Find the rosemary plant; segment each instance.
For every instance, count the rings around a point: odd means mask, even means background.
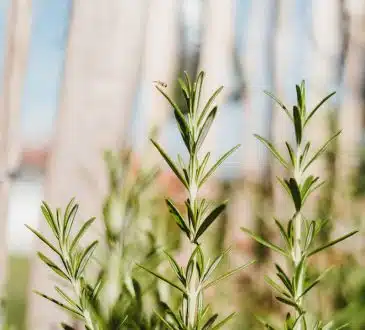
[[[309,327],[306,319],[305,298],[315,286],[319,283],[325,272],[316,279],[308,278],[307,268],[310,257],[354,235],[358,231],[353,231],[321,246],[315,246],[316,238],[325,225],[327,221],[310,220],[303,216],[303,207],[308,197],[325,182],[320,182],[319,177],[309,174],[310,166],[317,158],[323,154],[330,143],[339,135],[340,131],[333,136],[321,147],[311,154],[311,142],[306,139],[305,130],[308,124],[324,103],[336,93],[331,93],[322,100],[311,111],[307,113],[306,102],[305,85],[304,81],[296,86],[297,104],[293,106],[292,112],[278,99],[270,93],[266,92],[280,107],[286,114],[293,125],[295,136],[295,146],[285,142],[289,156],[287,160],[279,153],[272,143],[259,135],[255,135],[269,150],[273,155],[290,173],[290,178],[277,178],[293,202],[294,214],[285,227],[279,220],[274,219],[283,240],[282,247],[267,241],[246,228],[241,229],[258,242],[285,257],[291,265],[289,272],[285,272],[281,266],[275,264],[279,283],[266,276],[266,281],[278,294],[275,299],[295,310],[295,316],[288,314],[285,323],[285,329],[299,330],[310,329],[318,330],[323,329],[333,329],[333,323],[331,322],[325,325],[320,321]],[[263,321],[267,329],[275,329],[274,327]]]
[[[178,311],[174,312],[166,305],[166,318],[160,316],[168,329],[183,330],[198,330],[219,329],[232,317],[234,313],[217,323],[218,314],[209,314],[208,305],[204,305],[204,291],[215,284],[247,266],[247,264],[211,280],[213,274],[227,251],[218,256],[213,260],[207,260],[201,247],[201,241],[206,231],[216,220],[226,207],[225,203],[214,206],[204,198],[199,198],[199,190],[212,175],[223,161],[237,149],[239,145],[234,147],[227,152],[213,165],[207,170],[207,166],[210,156],[210,151],[201,156],[199,152],[209,131],[217,113],[218,109],[213,103],[223,87],[217,89],[202,108],[200,108],[200,97],[205,73],[200,72],[195,82],[191,82],[189,77],[185,72],[185,80],[179,79],[179,84],[186,103],[186,108],[182,109],[165,93],[163,85],[157,83],[156,87],[172,106],[177,125],[184,143],[188,152],[188,164],[184,162],[182,156],[178,154],[178,163],[174,162],[157,142],[152,139],[152,142],[178,179],[186,189],[188,197],[185,201],[186,217],[182,215],[173,201],[169,199],[165,200],[172,216],[182,232],[190,242],[190,257],[185,267],[181,266],[169,253],[165,252],[167,258],[176,276],[178,284],[155,272],[141,265],[141,267],[179,291],[181,295],[181,303]]]
[[[78,231],[74,227],[78,206],[71,200],[62,216],[60,209],[53,213],[48,205],[44,201],[41,207],[44,218],[52,231],[56,244],[53,244],[39,232],[27,226],[41,241],[53,251],[60,261],[58,264],[38,251],[39,258],[67,284],[69,289],[62,289],[58,286],[54,287],[61,299],[56,299],[43,293],[35,292],[81,319],[88,330],[108,330],[113,329],[126,330],[134,329],[161,330],[166,328],[159,318],[153,313],[149,314],[146,310],[146,291],[151,298],[147,303],[153,300],[153,304],[164,314],[164,310],[155,283],[151,284],[136,274],[135,260],[155,269],[158,264],[156,240],[151,232],[141,229],[138,222],[142,209],[151,210],[151,205],[144,204],[142,194],[146,192],[155,180],[157,173],[156,169],[148,170],[134,170],[129,152],[124,158],[110,152],[105,152],[105,158],[109,173],[109,193],[104,202],[104,219],[105,230],[102,236],[106,248],[95,250],[98,241],[93,242],[84,249],[80,241],[87,233],[95,218],[86,221]],[[87,266],[91,258],[98,262],[93,265],[92,273],[97,275],[89,277],[96,277],[95,284],[91,284],[87,274]],[[72,326],[62,323],[64,329],[73,330]]]
[[[92,304],[98,293],[100,281],[93,287],[85,281],[85,270],[95,249],[98,242],[94,241],[84,249],[79,244],[81,239],[95,219],[94,217],[85,222],[75,236],[72,232],[74,222],[78,209],[78,205],[71,200],[62,216],[60,208],[56,210],[55,215],[44,201],[41,208],[44,217],[53,233],[56,240],[57,244],[53,244],[39,232],[26,225],[60,260],[59,265],[39,251],[38,254],[39,258],[53,271],[62,279],[66,281],[69,285],[73,294],[72,297],[68,292],[55,285],[55,289],[62,301],[53,298],[43,293],[35,291],[38,294],[65,309],[84,321],[86,329],[91,330],[96,330],[100,329],[93,313]],[[69,325],[63,324],[64,329],[72,329]]]
[[[157,316],[153,313],[149,313],[148,305],[161,306],[160,293],[156,281],[152,283],[135,266],[136,260],[149,267],[157,268],[160,264],[159,251],[155,235],[152,230],[158,231],[158,227],[152,224],[155,213],[160,211],[155,202],[156,180],[159,171],[155,168],[149,169],[136,169],[131,157],[132,153],[128,151],[122,155],[105,152],[105,157],[109,172],[109,194],[106,199],[103,207],[105,230],[104,236],[106,244],[101,272],[103,287],[100,293],[100,312],[105,318],[110,320],[108,328],[113,328],[114,320],[119,320],[122,315],[128,316],[123,325],[123,329],[152,329],[156,330],[165,328]],[[159,226],[163,226],[164,218],[159,214]]]

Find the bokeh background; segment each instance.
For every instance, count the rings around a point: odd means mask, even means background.
[[[294,134],[282,113],[262,91],[268,89],[290,106],[295,103],[295,84],[305,79],[309,106],[313,106],[333,90],[338,91],[307,131],[315,146],[319,146],[339,128],[344,131],[314,170],[328,182],[311,201],[307,211],[310,216],[330,220],[324,239],[341,234],[353,227],[360,229],[360,234],[329,251],[313,263],[313,273],[332,265],[336,266],[314,295],[312,309],[325,319],[332,315],[353,320],[351,329],[365,329],[365,277],[363,257],[364,247],[362,231],[365,217],[365,153],[363,141],[365,88],[365,0],[176,0],[0,0],[0,257],[0,294],[4,299],[3,320],[19,329],[55,329],[62,316],[55,307],[33,294],[32,289],[51,292],[53,280],[36,257],[39,244],[25,227],[25,223],[46,232],[39,210],[41,200],[47,200],[52,207],[64,207],[73,195],[81,205],[80,218],[84,220],[91,216],[102,217],[102,203],[108,194],[107,171],[102,152],[107,149],[117,152],[131,149],[137,167],[152,167],[157,164],[162,168],[162,179],[156,183],[165,195],[179,196],[181,188],[150,145],[148,138],[153,130],[171,155],[184,152],[169,106],[153,87],[156,80],[166,83],[168,92],[180,101],[176,82],[185,70],[193,77],[200,70],[206,71],[205,98],[220,85],[226,86],[219,98],[220,111],[206,147],[216,158],[231,146],[241,143],[241,147],[223,166],[207,189],[213,199],[230,199],[228,211],[212,230],[207,244],[214,253],[231,245],[233,249],[228,263],[231,267],[253,258],[258,260],[257,265],[229,280],[211,298],[216,308],[225,312],[235,310],[239,313],[230,329],[259,329],[254,313],[279,319],[285,311],[280,309],[263,279],[264,274],[272,272],[277,257],[256,245],[239,230],[240,226],[249,227],[274,240],[273,215],[285,218],[291,215],[291,205],[278,186],[275,175],[286,175],[252,136],[254,132],[273,140],[281,151]],[[167,239],[177,240],[177,231],[160,234],[162,246]],[[183,252],[182,244],[175,249],[177,254]]]

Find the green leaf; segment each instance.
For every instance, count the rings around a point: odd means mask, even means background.
[[[198,112],[199,107],[200,103],[201,94],[203,81],[204,81],[205,74],[202,70],[198,75],[197,79],[196,80],[196,88],[194,91],[195,96],[194,101],[194,112]]]
[[[290,156],[291,162],[293,166],[294,167],[295,167],[296,161],[296,157],[292,148],[288,142],[285,142],[286,146],[288,150],[289,156]]]
[[[70,211],[67,211],[67,208],[66,208],[64,220],[64,226],[63,230],[64,238],[65,240],[69,235],[74,222],[75,217],[79,207],[77,204],[73,206]],[[69,204],[73,203],[73,200],[71,200],[71,202]]]
[[[264,138],[259,135],[255,134],[253,135],[264,144],[269,150],[273,155],[285,168],[289,169],[289,165],[276,149],[271,142]]]
[[[185,286],[186,284],[186,280],[183,273],[175,259],[166,251],[164,251],[165,255],[166,255],[171,266],[171,267],[177,276],[181,283]]]
[[[290,280],[281,267],[277,264],[275,264],[275,266],[277,270],[277,275],[282,282],[286,287],[292,296],[294,297],[295,294],[294,289]]]
[[[309,195],[310,189],[319,179],[319,177],[315,177],[311,175],[312,176],[307,177],[300,189],[301,191],[301,195],[303,202],[307,197]]]
[[[213,327],[212,330],[218,330],[220,329],[234,317],[236,313],[232,313],[229,315]]]
[[[70,305],[76,310],[79,310],[81,314],[82,312],[82,311],[77,305],[77,303],[72,300],[63,290],[56,286],[55,285],[55,289],[60,296]]]
[[[174,108],[175,112],[176,119],[180,122],[180,120],[183,124],[183,127],[188,127],[188,125],[184,116],[181,110],[177,104],[166,94],[166,92],[157,85],[156,86],[156,87],[160,93],[164,96],[173,108]]]
[[[54,303],[60,307],[82,318],[83,318],[83,315],[81,313],[74,309],[69,306],[66,305],[53,298],[46,295],[42,293],[37,291],[32,291],[36,294]]]
[[[202,161],[198,170],[196,178],[199,183],[199,181],[200,179],[202,174],[204,173],[205,169],[205,168],[210,157],[210,152],[206,152],[208,153],[204,156],[203,161]]]
[[[190,97],[188,88],[185,83],[181,78],[178,78],[178,82],[182,91],[183,91],[183,93],[187,106],[190,107]]]
[[[210,169],[204,176],[200,181],[198,186],[201,187],[205,182],[215,171],[225,159],[229,157],[232,153],[240,147],[240,144],[232,148],[222,156],[219,159]]]
[[[171,286],[178,290],[182,293],[185,294],[185,290],[172,282],[161,275],[147,268],[140,264],[137,264],[137,266],[141,268],[151,274],[157,278],[158,278],[165,282]]]
[[[62,322],[61,325],[62,329],[65,330],[76,330],[74,327],[70,326],[65,323]]]
[[[284,111],[291,120],[293,121],[293,118],[289,111],[284,104],[284,103],[279,100],[276,96],[271,93],[267,91],[264,91],[264,93],[274,100]]]
[[[274,219],[274,220],[276,224],[279,229],[280,233],[282,237],[286,243],[288,248],[291,249],[291,243],[289,237],[288,237],[286,232],[284,228],[280,222],[276,219]]]
[[[241,230],[248,234],[248,235],[259,243],[281,254],[286,257],[288,257],[289,256],[285,250],[267,241],[261,237],[257,235],[248,229],[244,227],[241,227]]]
[[[159,91],[168,101],[173,108],[174,110],[174,115],[178,124],[178,127],[185,144],[189,151],[191,148],[189,137],[190,136],[189,131],[189,126],[186,120],[184,115],[181,110],[178,106],[160,87],[156,85],[156,87]]]
[[[321,106],[330,98],[334,95],[336,94],[336,92],[332,92],[319,102],[317,105],[311,112],[308,116],[305,121],[304,126],[306,126],[309,121]]]
[[[158,143],[151,139],[151,141],[160,153],[161,155],[165,160],[171,169],[183,184],[187,189],[188,187],[187,182],[181,173],[178,168],[175,164],[166,153],[160,146]]]
[[[300,114],[303,115],[304,113],[304,101],[302,97],[302,91],[299,85],[296,85],[297,102],[300,110]]]
[[[333,136],[320,148],[306,165],[303,170],[303,172],[313,163],[315,159],[316,159],[326,150],[328,146],[341,132],[342,131],[339,131]]]
[[[187,72],[188,71],[184,71],[184,76],[187,83],[188,88],[189,92],[190,95],[192,92],[192,86],[190,78]]]
[[[210,287],[215,285],[219,282],[223,280],[244,269],[255,262],[256,261],[252,261],[248,263],[235,269],[224,274],[220,276],[214,280],[204,285],[203,288],[204,290]]]
[[[285,190],[288,194],[290,198],[291,197],[291,193],[289,188],[285,182],[284,181],[284,180],[277,176],[276,178],[281,185]]]
[[[295,291],[297,291],[299,287],[300,282],[303,280],[305,268],[305,257],[302,257],[302,258],[299,263],[296,267],[294,277],[294,285]]]
[[[218,317],[218,314],[213,314],[215,315],[212,315],[204,325],[202,328],[202,330],[207,330],[211,329],[211,328]]]
[[[206,137],[215,118],[217,111],[218,107],[214,107],[207,117],[199,133],[199,135],[196,144],[195,151],[198,151],[203,143]]]
[[[197,125],[199,129],[200,126],[201,127],[202,122],[204,119],[212,104],[221,91],[222,91],[223,87],[224,86],[222,86],[218,88],[209,99],[206,104],[201,113],[198,119]]]
[[[67,274],[63,271],[51,260],[43,254],[40,252],[37,253],[37,254],[42,261],[51,269],[58,275],[68,281],[70,281],[70,279]]]
[[[299,295],[297,299],[300,299],[301,298],[307,293],[315,286],[321,281],[317,280],[316,280],[304,289],[301,295]]]
[[[336,244],[352,236],[358,232],[358,230],[355,230],[343,236],[328,243],[320,247],[313,250],[308,253],[308,257],[309,257],[319,252]]]
[[[304,148],[302,155],[300,157],[299,162],[300,168],[302,165],[303,161],[305,161],[307,155],[311,144],[310,142],[307,142]]]
[[[62,257],[59,251],[42,235],[40,233],[29,226],[25,224],[26,227],[31,231],[44,243],[50,248],[57,254],[61,257]]]
[[[290,177],[289,181],[285,180],[285,182],[289,189],[297,212],[301,209],[302,203],[302,201],[300,191],[297,183],[295,179],[291,178]]]
[[[84,271],[84,270],[98,243],[98,241],[93,241],[84,251],[81,256],[77,266],[76,268],[76,272],[75,277],[78,278],[81,276]]]
[[[153,312],[157,315],[157,316],[163,323],[168,329],[173,330],[177,330],[172,326],[171,326],[169,322],[168,322],[156,311]]]
[[[305,82],[306,81],[302,80],[300,87],[302,98],[301,96],[302,100],[302,110],[303,118],[306,114],[306,95],[305,86]]]
[[[204,281],[208,279],[212,274],[214,271],[219,265],[224,256],[227,254],[230,249],[228,249],[221,254],[222,255],[217,256],[214,260],[206,270],[204,274],[203,273],[202,281]]]
[[[293,114],[295,130],[296,141],[298,145],[300,145],[302,140],[302,120],[300,110],[299,111],[298,107],[294,106],[293,109]]]
[[[314,236],[315,227],[315,223],[316,222],[312,221],[309,226],[307,233],[304,247],[306,251],[310,246],[313,240]]]
[[[287,291],[287,290],[281,287],[274,281],[269,277],[268,276],[264,276],[265,281],[274,289],[279,293],[286,296],[286,297],[290,298],[290,294]]]
[[[56,221],[54,219],[52,212],[46,202],[42,201],[41,210],[43,215],[47,222],[49,226],[52,230],[56,238],[60,237],[59,236],[59,229],[58,229]]]
[[[275,297],[277,300],[287,305],[294,307],[296,310],[301,311],[300,306],[294,301],[293,300],[282,297]]]
[[[87,230],[95,220],[96,218],[94,217],[85,222],[73,240],[70,246],[70,252],[72,252],[74,248],[75,248],[82,237]]]
[[[194,240],[196,243],[199,238],[209,227],[216,219],[225,209],[226,207],[226,203],[223,203],[218,206],[207,216],[199,227],[195,235]]]
[[[182,216],[178,210],[170,199],[166,199],[166,202],[170,212],[173,216],[175,221],[179,227],[183,230],[189,239],[190,239],[190,230],[186,224]]]

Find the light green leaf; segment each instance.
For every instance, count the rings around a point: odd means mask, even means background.
[[[166,251],[164,251],[165,255],[166,255],[171,266],[171,267],[179,279],[181,283],[185,286],[186,284],[186,280],[180,267],[174,258]]]
[[[75,277],[77,278],[82,275],[86,266],[90,259],[98,243],[98,241],[93,241],[83,252],[76,268],[76,272]]]
[[[61,257],[62,257],[59,251],[41,234],[40,233],[29,226],[25,224],[26,227],[31,231],[44,243],[50,248],[57,254]]]
[[[285,168],[289,169],[289,166],[285,159],[284,159],[276,149],[271,142],[259,135],[255,134],[253,135],[264,144],[269,150],[273,155]]]
[[[318,104],[312,111],[308,116],[305,121],[304,126],[306,126],[309,121],[321,106],[330,98],[334,95],[336,94],[336,92],[332,92],[319,102]]]
[[[166,153],[160,146],[158,143],[151,139],[151,141],[160,153],[163,158],[164,158],[166,162],[170,167],[171,169],[176,175],[186,188],[188,188],[188,186],[185,179],[181,173],[178,168],[175,164]]]
[[[328,146],[341,132],[342,131],[339,131],[327,141],[315,154],[311,159],[305,166],[303,170],[303,172],[306,171],[306,170],[314,161],[316,159],[326,150]]]
[[[143,266],[143,265],[138,264],[136,265],[149,273],[165,282],[171,286],[178,290],[182,293],[185,294],[185,290],[172,282],[161,275]]]
[[[55,220],[53,216],[52,212],[46,202],[42,201],[41,210],[43,215],[47,222],[49,226],[52,230],[56,238],[60,237],[59,236],[59,229]]]
[[[83,318],[83,316],[81,313],[74,309],[69,306],[66,305],[53,298],[46,295],[42,293],[37,291],[32,291],[36,294],[54,303],[64,309],[78,316],[79,317]]]
[[[219,282],[223,280],[244,269],[255,262],[256,261],[252,261],[248,263],[235,269],[224,274],[220,276],[214,280],[204,285],[203,288],[204,290],[210,287],[215,285]]]
[[[201,125],[206,115],[206,114],[209,110],[212,104],[221,91],[222,91],[223,87],[224,86],[222,86],[218,88],[209,99],[206,104],[201,113],[198,119],[197,125],[199,129],[200,126],[201,128]]]
[[[291,120],[293,121],[293,118],[286,106],[285,107],[284,103],[279,100],[276,96],[271,93],[267,91],[264,91],[264,93],[274,100],[284,111]]]
[[[43,254],[40,252],[37,253],[40,259],[51,269],[58,275],[63,278],[69,281],[70,281],[70,279],[67,274],[63,271],[51,260]]]
[[[206,137],[215,118],[217,111],[218,107],[214,107],[210,113],[208,115],[205,121],[200,130],[198,138],[196,144],[195,151],[197,152],[200,148],[204,141]]]
[[[166,199],[166,202],[170,212],[173,216],[175,221],[177,224],[183,231],[187,236],[190,240],[190,230],[188,226],[186,224],[182,216],[176,207],[170,199]]]
[[[257,235],[248,229],[243,227],[241,227],[241,230],[248,234],[248,235],[259,243],[281,254],[286,257],[290,257],[289,256],[285,250],[267,241],[261,237]]]
[[[96,218],[94,217],[85,222],[73,240],[70,246],[70,251],[72,252],[74,248],[75,248],[82,237],[87,230],[95,220]]]
[[[218,330],[220,329],[233,318],[236,314],[237,313],[232,313],[229,315],[217,324],[214,326],[213,327],[211,330]]]
[[[239,145],[241,144],[237,145],[224,154],[210,169],[204,176],[200,181],[198,186],[201,187],[205,182],[215,171],[223,161],[231,155],[234,151],[238,149],[241,145]]]
[[[226,203],[223,203],[218,206],[207,216],[199,227],[195,235],[194,239],[195,243],[200,237],[209,227],[216,219],[225,209],[226,207]]]
[[[319,252],[336,244],[352,236],[358,232],[358,230],[355,230],[343,236],[328,243],[320,247],[313,250],[308,253],[308,257],[309,257]]]

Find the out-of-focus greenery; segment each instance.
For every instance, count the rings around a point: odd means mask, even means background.
[[[25,322],[26,308],[26,299],[28,291],[29,260],[27,256],[21,255],[10,255],[8,263],[9,271],[8,281],[7,288],[7,295],[5,305],[6,320],[9,325],[13,326],[15,330],[25,330],[26,328]]]

